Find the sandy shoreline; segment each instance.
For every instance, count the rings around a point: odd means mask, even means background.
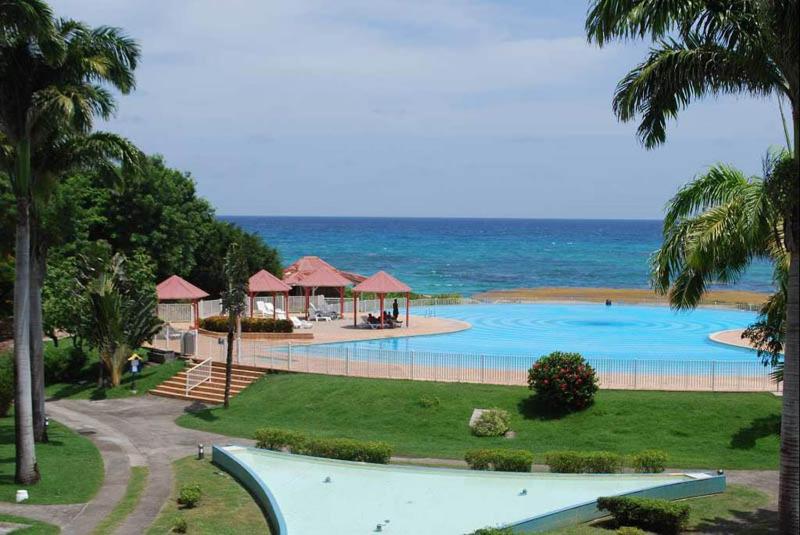
[[[595,302],[604,302],[607,298],[614,302],[637,303],[667,303],[666,297],[656,294],[653,290],[647,289],[569,287],[543,287],[541,288],[525,288],[501,290],[494,290],[475,295],[477,299],[500,300],[542,300],[565,301],[577,300]],[[730,306],[743,305],[759,306],[768,298],[768,294],[747,291],[727,290],[716,290],[708,293],[702,301],[702,305],[717,305]]]

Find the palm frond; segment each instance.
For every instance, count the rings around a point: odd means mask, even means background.
[[[748,93],[762,96],[771,94],[778,87],[786,87],[782,75],[767,57],[755,50],[726,48],[712,41],[704,40],[696,33],[680,40],[666,39],[658,42],[644,62],[638,65],[621,80],[617,87],[613,101],[613,110],[619,119],[626,122],[641,116],[638,134],[643,144],[649,149],[665,141],[666,135],[666,123],[694,100],[705,96],[726,93]]]

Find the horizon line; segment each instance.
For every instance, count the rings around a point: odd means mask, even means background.
[[[567,217],[503,217],[491,216],[481,217],[459,216],[370,216],[366,215],[354,216],[332,215],[257,215],[249,214],[245,215],[227,214],[216,214],[216,217],[229,218],[260,218],[313,219],[374,219],[439,220],[449,219],[450,220],[507,220],[530,221],[628,221],[651,222],[661,222],[664,218],[624,218],[596,217],[592,218],[580,217],[571,218]]]

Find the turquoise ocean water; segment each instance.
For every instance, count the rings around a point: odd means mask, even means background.
[[[410,285],[416,291],[426,293],[457,293],[468,295],[487,290],[547,286],[645,288],[649,287],[648,258],[661,244],[661,221],[601,220],[444,219],[424,218],[359,218],[230,216],[222,218],[259,235],[270,245],[278,249],[285,266],[304,254],[320,256],[338,268],[369,275],[379,270],[386,270]],[[772,290],[771,267],[762,261],[747,271],[733,288],[767,292]]]

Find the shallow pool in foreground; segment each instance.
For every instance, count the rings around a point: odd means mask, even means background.
[[[723,345],[709,340],[709,335],[717,331],[744,328],[755,320],[756,315],[751,312],[718,308],[701,308],[687,312],[676,312],[665,306],[582,304],[486,304],[414,309],[413,314],[429,314],[466,321],[472,325],[470,329],[449,334],[372,340],[329,345],[391,350],[470,354],[538,356],[555,351],[574,351],[593,358],[691,360],[747,360],[755,354],[750,350]]]
[[[378,533],[413,535],[441,535],[469,533],[482,527],[516,525],[527,522],[526,527],[553,525],[552,513],[562,511],[560,520],[585,518],[587,512],[597,513],[593,503],[598,497],[639,492],[673,499],[724,490],[724,477],[713,477],[703,474],[633,475],[563,475],[540,473],[505,473],[358,463],[315,458],[233,446],[214,448],[214,461],[238,478],[255,495],[264,501],[278,535],[317,534],[327,533],[352,535]],[[569,509],[583,505],[583,509]]]

